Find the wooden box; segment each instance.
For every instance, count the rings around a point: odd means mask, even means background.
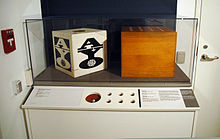
[[[121,34],[121,76],[124,77],[173,77],[175,68],[175,61],[176,45],[177,33],[174,31],[164,26],[155,26],[133,27],[123,27]]]
[[[86,28],[82,28],[80,29],[75,29],[63,30],[53,31],[52,34],[53,38],[54,58],[55,64],[55,68],[73,77],[77,77],[95,72],[105,69],[107,60],[106,57],[107,46],[106,45],[106,38],[107,40],[106,32],[105,30],[91,29]]]

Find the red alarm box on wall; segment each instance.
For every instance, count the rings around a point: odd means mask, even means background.
[[[14,35],[13,29],[8,29],[6,30],[2,30],[1,33],[2,39],[4,50],[5,53],[7,54],[15,50],[16,50]]]

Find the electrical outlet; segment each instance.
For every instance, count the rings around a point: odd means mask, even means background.
[[[22,82],[20,80],[16,80],[12,82],[13,90],[14,94],[16,95],[22,92]]]
[[[179,64],[184,64],[185,62],[185,52],[183,51],[177,51],[176,59],[176,63]]]

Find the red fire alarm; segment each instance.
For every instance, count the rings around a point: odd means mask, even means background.
[[[6,54],[7,54],[15,50],[16,50],[15,42],[13,29],[8,29],[6,30],[2,30],[1,33],[3,43],[4,51]]]

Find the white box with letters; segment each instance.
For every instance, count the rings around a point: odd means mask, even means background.
[[[82,28],[78,29],[74,29],[62,30],[52,31],[53,41],[54,54],[55,68],[73,77],[78,77],[105,69],[107,64],[107,41],[106,43],[107,38],[107,34],[106,30],[93,29],[87,28]]]

